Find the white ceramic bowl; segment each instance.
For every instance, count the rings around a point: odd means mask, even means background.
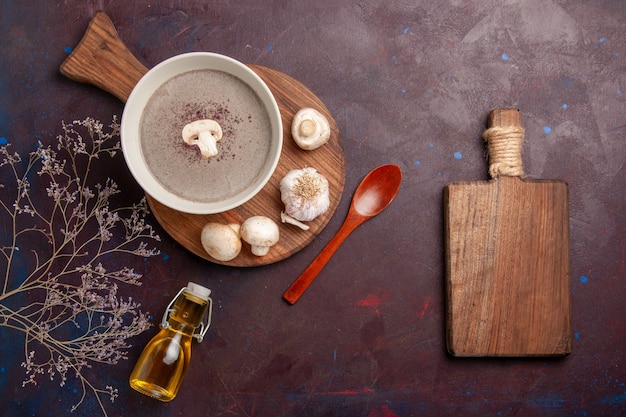
[[[124,157],[133,176],[146,193],[161,203],[171,208],[182,212],[198,214],[212,214],[227,211],[240,206],[261,191],[271,177],[278,163],[282,147],[283,131],[279,108],[270,90],[260,77],[247,66],[231,58],[219,54],[203,52],[195,52],[175,56],[160,63],[144,75],[133,89],[126,103],[121,120],[121,140]],[[270,134],[269,153],[258,158],[263,158],[259,172],[238,186],[238,191],[220,196],[218,200],[209,199],[199,200],[185,196],[178,192],[178,187],[165,187],[152,172],[160,167],[147,163],[142,146],[142,120],[145,109],[157,89],[173,77],[196,70],[212,70],[227,73],[237,78],[254,91],[267,115],[269,122]],[[221,186],[216,182],[232,180],[223,175],[215,175],[210,180],[205,180],[207,189]],[[219,150],[226,138],[226,133],[223,139],[217,145]],[[220,163],[216,160],[211,162],[214,168]],[[225,98],[223,93],[217,100],[221,100]],[[186,167],[181,165],[180,169],[184,171]]]

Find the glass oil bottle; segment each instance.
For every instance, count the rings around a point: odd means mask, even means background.
[[[170,401],[177,395],[185,373],[188,367],[191,355],[191,345],[193,338],[201,342],[210,325],[212,305],[211,290],[195,283],[189,282],[187,286],[181,289],[167,307],[162,319],[160,332],[147,344],[139,358],[129,378],[130,386],[137,391],[162,401]],[[206,324],[202,321],[206,316]]]

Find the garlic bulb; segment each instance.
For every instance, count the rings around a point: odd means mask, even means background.
[[[328,180],[314,168],[309,167],[290,171],[280,182],[281,199],[285,206],[285,210],[286,214],[300,221],[310,221],[327,211],[330,205],[329,190]]]

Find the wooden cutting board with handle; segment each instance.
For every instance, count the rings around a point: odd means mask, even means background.
[[[251,267],[269,264],[287,258],[305,247],[320,233],[330,221],[340,202],[344,187],[346,171],[342,140],[336,122],[323,102],[302,83],[277,70],[261,65],[247,65],[262,78],[272,92],[278,104],[283,125],[283,147],[278,165],[268,184],[254,197],[243,205],[225,212],[208,215],[199,215],[180,212],[167,207],[150,196],[146,196],[152,212],[165,231],[181,245],[196,255],[212,262],[239,267]],[[136,84],[148,70],[128,49],[121,39],[109,17],[103,11],[98,11],[94,15],[80,43],[60,66],[61,73],[71,79],[96,86],[111,93],[125,103]],[[247,246],[235,259],[228,261],[218,261],[210,257],[202,247],[200,236],[202,228],[207,222],[230,223],[242,223],[245,219],[255,215],[266,215],[279,223],[280,239],[264,257],[253,256]],[[280,212],[285,208],[280,198],[279,182],[290,170],[313,166],[328,179],[330,194],[330,207],[326,212],[308,224],[311,229],[304,231],[294,226],[280,223]],[[314,151],[304,151],[297,146],[291,136],[291,121],[295,113],[302,107],[313,107],[326,116],[331,127],[331,136],[328,143]]]
[[[569,270],[569,235],[568,186],[563,180],[525,180],[520,156],[524,132],[518,109],[496,109],[490,113],[484,137],[488,147],[491,181],[485,181],[452,183],[444,188],[444,217],[446,268],[446,331],[448,351],[455,356],[559,356],[571,353]]]

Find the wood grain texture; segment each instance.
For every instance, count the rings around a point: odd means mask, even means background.
[[[76,81],[93,85],[111,93],[125,103],[132,90],[139,80],[149,69],[138,61],[121,40],[116,29],[108,16],[103,11],[97,11],[92,18],[82,39],[73,51],[60,66],[60,72],[67,77]]]
[[[266,83],[272,92],[279,106],[283,125],[284,139],[280,160],[274,173],[262,191],[243,205],[227,212],[209,215],[198,215],[182,213],[165,206],[148,196],[148,200],[154,215],[165,230],[180,244],[198,256],[216,263],[240,267],[257,266],[273,263],[287,258],[305,247],[321,232],[331,219],[341,199],[345,181],[346,169],[342,142],[336,122],[322,101],[300,82],[279,71],[258,65],[249,65]],[[271,248],[266,256],[258,257],[251,254],[248,245],[244,243],[244,248],[238,257],[230,261],[217,261],[210,257],[202,247],[200,237],[202,227],[208,222],[231,223],[241,223],[247,218],[254,215],[264,215],[273,219],[279,224],[280,234],[279,242]],[[290,170],[313,166],[328,179],[330,192],[330,206],[327,212],[308,223],[311,229],[304,231],[294,226],[280,223],[280,213],[284,206],[280,199],[279,182]],[[305,151],[298,148],[291,136],[291,121],[295,113],[302,107],[314,107],[328,118],[331,128],[331,137],[328,143],[314,151]]]
[[[212,262],[241,267],[259,266],[283,260],[305,247],[324,229],[332,217],[341,199],[345,182],[346,168],[342,141],[337,124],[324,103],[307,87],[293,78],[277,70],[258,65],[249,65],[265,82],[272,92],[279,106],[284,134],[284,142],[278,166],[268,183],[259,194],[241,206],[227,212],[210,215],[197,215],[179,212],[163,205],[148,195],[148,202],[155,217],[168,234],[184,247],[196,255]],[[109,17],[103,12],[96,12],[79,44],[68,58],[61,64],[60,70],[67,78],[94,85],[114,95],[125,102],[136,84],[148,70],[132,54],[123,43]],[[207,222],[238,223],[253,215],[264,215],[273,219],[279,224],[280,240],[266,256],[258,257],[251,254],[247,243],[238,258],[227,262],[214,260],[202,248],[200,237],[202,228]],[[330,206],[327,212],[308,224],[310,229],[305,231],[293,226],[280,223],[280,212],[284,207],[280,199],[279,182],[290,170],[313,166],[328,179],[330,191]],[[314,151],[305,151],[298,148],[291,136],[291,121],[295,113],[302,107],[314,107],[328,118],[331,129],[331,136],[328,143]]]
[[[447,343],[449,352],[456,356],[552,356],[565,355],[571,352],[569,275],[569,229],[568,188],[565,182],[557,180],[530,180],[503,176],[490,181],[453,183],[444,188],[444,218],[446,263]],[[491,113],[489,124],[519,123],[519,114]]]

